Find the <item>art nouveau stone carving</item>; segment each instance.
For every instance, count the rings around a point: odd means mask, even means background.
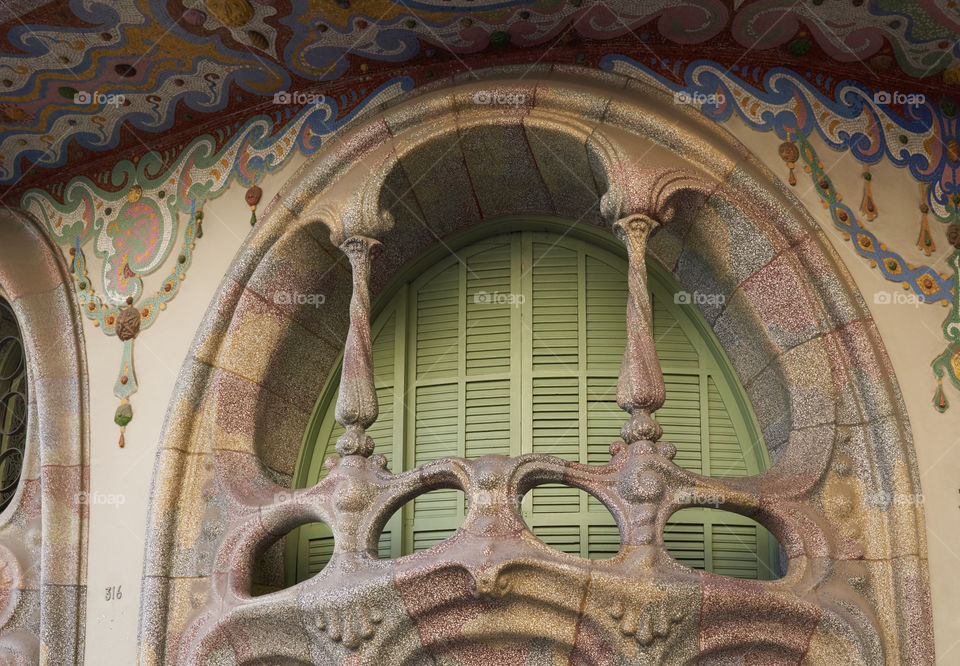
[[[472,84],[449,83],[422,97],[407,99],[350,130],[357,154],[319,157],[262,220],[211,312],[181,377],[184,396],[173,404],[155,486],[141,619],[143,663],[253,663],[257,660],[313,664],[626,663],[932,663],[921,507],[892,511],[865,502],[866,491],[913,494],[918,486],[908,427],[879,338],[853,284],[811,220],[741,145],[653,92],[612,75],[597,80],[559,69],[553,76],[522,81],[494,72]],[[299,406],[288,386],[313,386],[339,353],[329,331],[348,335],[350,385],[370,387],[369,340],[364,264],[370,242],[354,240],[352,278],[329,277],[331,243],[308,218],[333,176],[353,179],[392,150],[398,169],[364,184],[365,197],[382,204],[369,187],[403,175],[415,196],[393,210],[394,226],[379,236],[385,247],[369,286],[375,294],[401,266],[444,233],[504,216],[537,213],[604,226],[615,212],[631,258],[628,344],[618,398],[631,416],[606,465],[584,465],[544,455],[437,460],[394,475],[363,441],[330,460],[328,476],[314,487],[289,492],[281,450],[296,450],[311,405]],[[661,441],[652,414],[663,401],[663,386],[650,338],[641,267],[645,248],[691,291],[704,284],[726,296],[727,306],[706,312],[754,403],[775,466],[762,475],[739,479],[702,478],[673,464],[674,446]],[[705,496],[717,497],[719,508],[752,517],[774,532],[787,556],[785,577],[767,582],[737,580],[685,568],[670,557],[663,546],[663,526],[671,514]],[[538,541],[522,522],[517,499],[545,482],[580,488],[601,500],[620,525],[622,549],[611,559],[596,562],[567,555]],[[459,532],[432,549],[389,561],[376,558],[378,536],[390,516],[415,497],[437,487],[463,490],[470,506]],[[296,526],[319,520],[332,527],[336,551],[325,569],[311,579],[275,593],[251,597],[251,565],[256,555]],[[257,316],[281,322],[260,340],[277,359],[297,358],[295,366],[281,370],[279,359],[252,379],[240,372],[239,332]],[[274,292],[293,282],[342,305],[319,314],[290,306],[267,307]],[[466,107],[481,86],[524,91],[534,103],[518,109]],[[371,402],[350,388],[338,417],[357,434],[372,422]],[[443,179],[434,187],[420,177],[439,161]],[[648,219],[668,220],[645,244]],[[609,155],[641,155],[637,163],[610,162]],[[851,515],[870,530],[850,530]],[[594,176],[585,183],[574,178],[585,169]],[[588,117],[592,135],[578,129]]]

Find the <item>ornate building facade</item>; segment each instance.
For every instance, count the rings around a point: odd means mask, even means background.
[[[949,664],[960,658],[956,406],[960,389],[960,129],[957,119],[960,15],[949,3],[739,3],[170,1],[55,3],[23,0],[7,6],[0,71],[0,647],[4,663],[109,664]]]

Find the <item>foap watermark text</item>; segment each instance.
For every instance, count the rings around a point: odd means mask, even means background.
[[[489,292],[480,290],[474,293],[473,298],[474,304],[483,305],[511,306],[520,307],[526,300],[524,294],[520,294],[500,292]]]
[[[125,503],[125,495],[121,494],[112,494],[97,492],[80,491],[77,495],[77,500],[79,504],[100,505],[113,505],[117,507]]]
[[[705,104],[719,106],[724,104],[726,100],[725,96],[722,92],[707,94],[696,92],[678,91],[674,93],[674,104],[689,104],[700,106]]]
[[[273,298],[274,303],[280,305],[310,305],[318,308],[325,303],[325,295],[318,293],[303,293],[295,291],[277,291]]]
[[[925,95],[918,93],[903,93],[899,91],[884,91],[876,91],[873,96],[874,103],[888,105],[894,104],[908,106],[917,106],[925,104],[926,100]]]
[[[126,99],[123,94],[106,94],[95,91],[79,91],[74,95],[73,102],[77,105],[87,105],[91,104],[100,105],[110,105],[118,107],[124,105]]]
[[[910,292],[884,291],[879,291],[874,294],[874,304],[881,305],[909,305],[917,308],[924,302],[917,294]]]
[[[320,104],[326,99],[323,94],[313,92],[291,91],[281,91],[274,93],[273,104],[299,104],[303,105],[308,104]]]
[[[526,103],[526,95],[522,93],[493,91],[489,90],[481,90],[474,93],[473,98],[474,103],[481,105],[520,106]]]
[[[696,490],[686,492],[682,493],[677,496],[677,501],[683,504],[701,506],[712,506],[716,508],[725,503],[727,498],[723,495],[718,494],[702,493]]]
[[[725,304],[727,297],[723,294],[716,294],[697,292],[680,291],[674,294],[674,303],[680,305],[717,306],[721,306]]]

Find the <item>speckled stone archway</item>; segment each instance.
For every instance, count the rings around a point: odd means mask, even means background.
[[[10,504],[0,516],[0,659],[5,664],[75,664],[83,662],[88,510],[84,495],[89,487],[89,450],[86,360],[79,312],[73,293],[73,284],[62,255],[37,221],[23,213],[0,208],[0,287],[9,299],[22,331],[29,389],[27,433],[20,484]]]
[[[439,82],[362,117],[314,157],[271,204],[232,267],[195,340],[178,382],[157,461],[148,529],[140,636],[142,663],[301,663],[395,664],[554,663],[725,663],[933,663],[923,518],[919,504],[894,500],[919,496],[915,459],[904,410],[884,347],[852,280],[810,216],[764,167],[727,133],[661,93],[618,75],[550,67],[482,72],[476,79]],[[370,279],[374,295],[407,263],[454,231],[510,215],[547,215],[610,229],[611,222],[640,213],[662,223],[648,250],[687,290],[726,295],[726,305],[703,309],[751,396],[774,466],[761,476],[722,482],[679,474],[660,453],[618,449],[609,466],[592,468],[541,460],[480,466],[452,461],[395,477],[356,456],[346,457],[323,485],[291,494],[286,488],[314,401],[345,340],[351,285],[349,266],[336,246],[354,234],[378,238],[384,246]],[[775,532],[790,561],[785,578],[767,583],[733,580],[672,565],[661,545],[652,565],[628,541],[619,556],[601,563],[576,560],[532,543],[519,523],[513,550],[483,552],[474,526],[433,549],[393,561],[378,562],[366,553],[383,514],[432,483],[514,489],[556,475],[607,496],[623,532],[632,515],[599,477],[633,478],[641,469],[652,470],[672,487],[711,489],[728,497],[725,508],[752,516]],[[249,596],[253,558],[296,525],[317,520],[338,523],[351,537],[325,572],[293,588],[256,598]],[[331,495],[341,476],[347,486],[360,475],[379,489],[356,500],[369,516]],[[685,503],[673,495],[658,508],[659,524]],[[292,293],[325,295],[323,308],[284,297]]]

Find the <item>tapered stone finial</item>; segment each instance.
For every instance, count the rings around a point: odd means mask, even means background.
[[[629,264],[628,273],[628,297],[626,313],[627,341],[617,386],[617,401],[619,406],[630,414],[630,418],[621,429],[621,436],[628,445],[641,441],[656,442],[662,435],[662,428],[651,415],[664,404],[665,396],[665,387],[653,337],[652,317],[647,282],[645,259],[646,244],[650,234],[659,224],[645,215],[632,215],[618,221],[613,225],[615,234],[626,246]]]
[[[351,236],[340,245],[341,249],[348,257],[351,263],[353,284],[349,313],[349,328],[344,350],[341,379],[335,411],[336,421],[347,430],[336,442],[336,450],[340,456],[357,455],[368,457],[374,452],[374,441],[365,431],[375,422],[378,415],[378,404],[374,382],[370,322],[369,278],[371,261],[379,252],[381,245],[377,240],[362,236]]]

